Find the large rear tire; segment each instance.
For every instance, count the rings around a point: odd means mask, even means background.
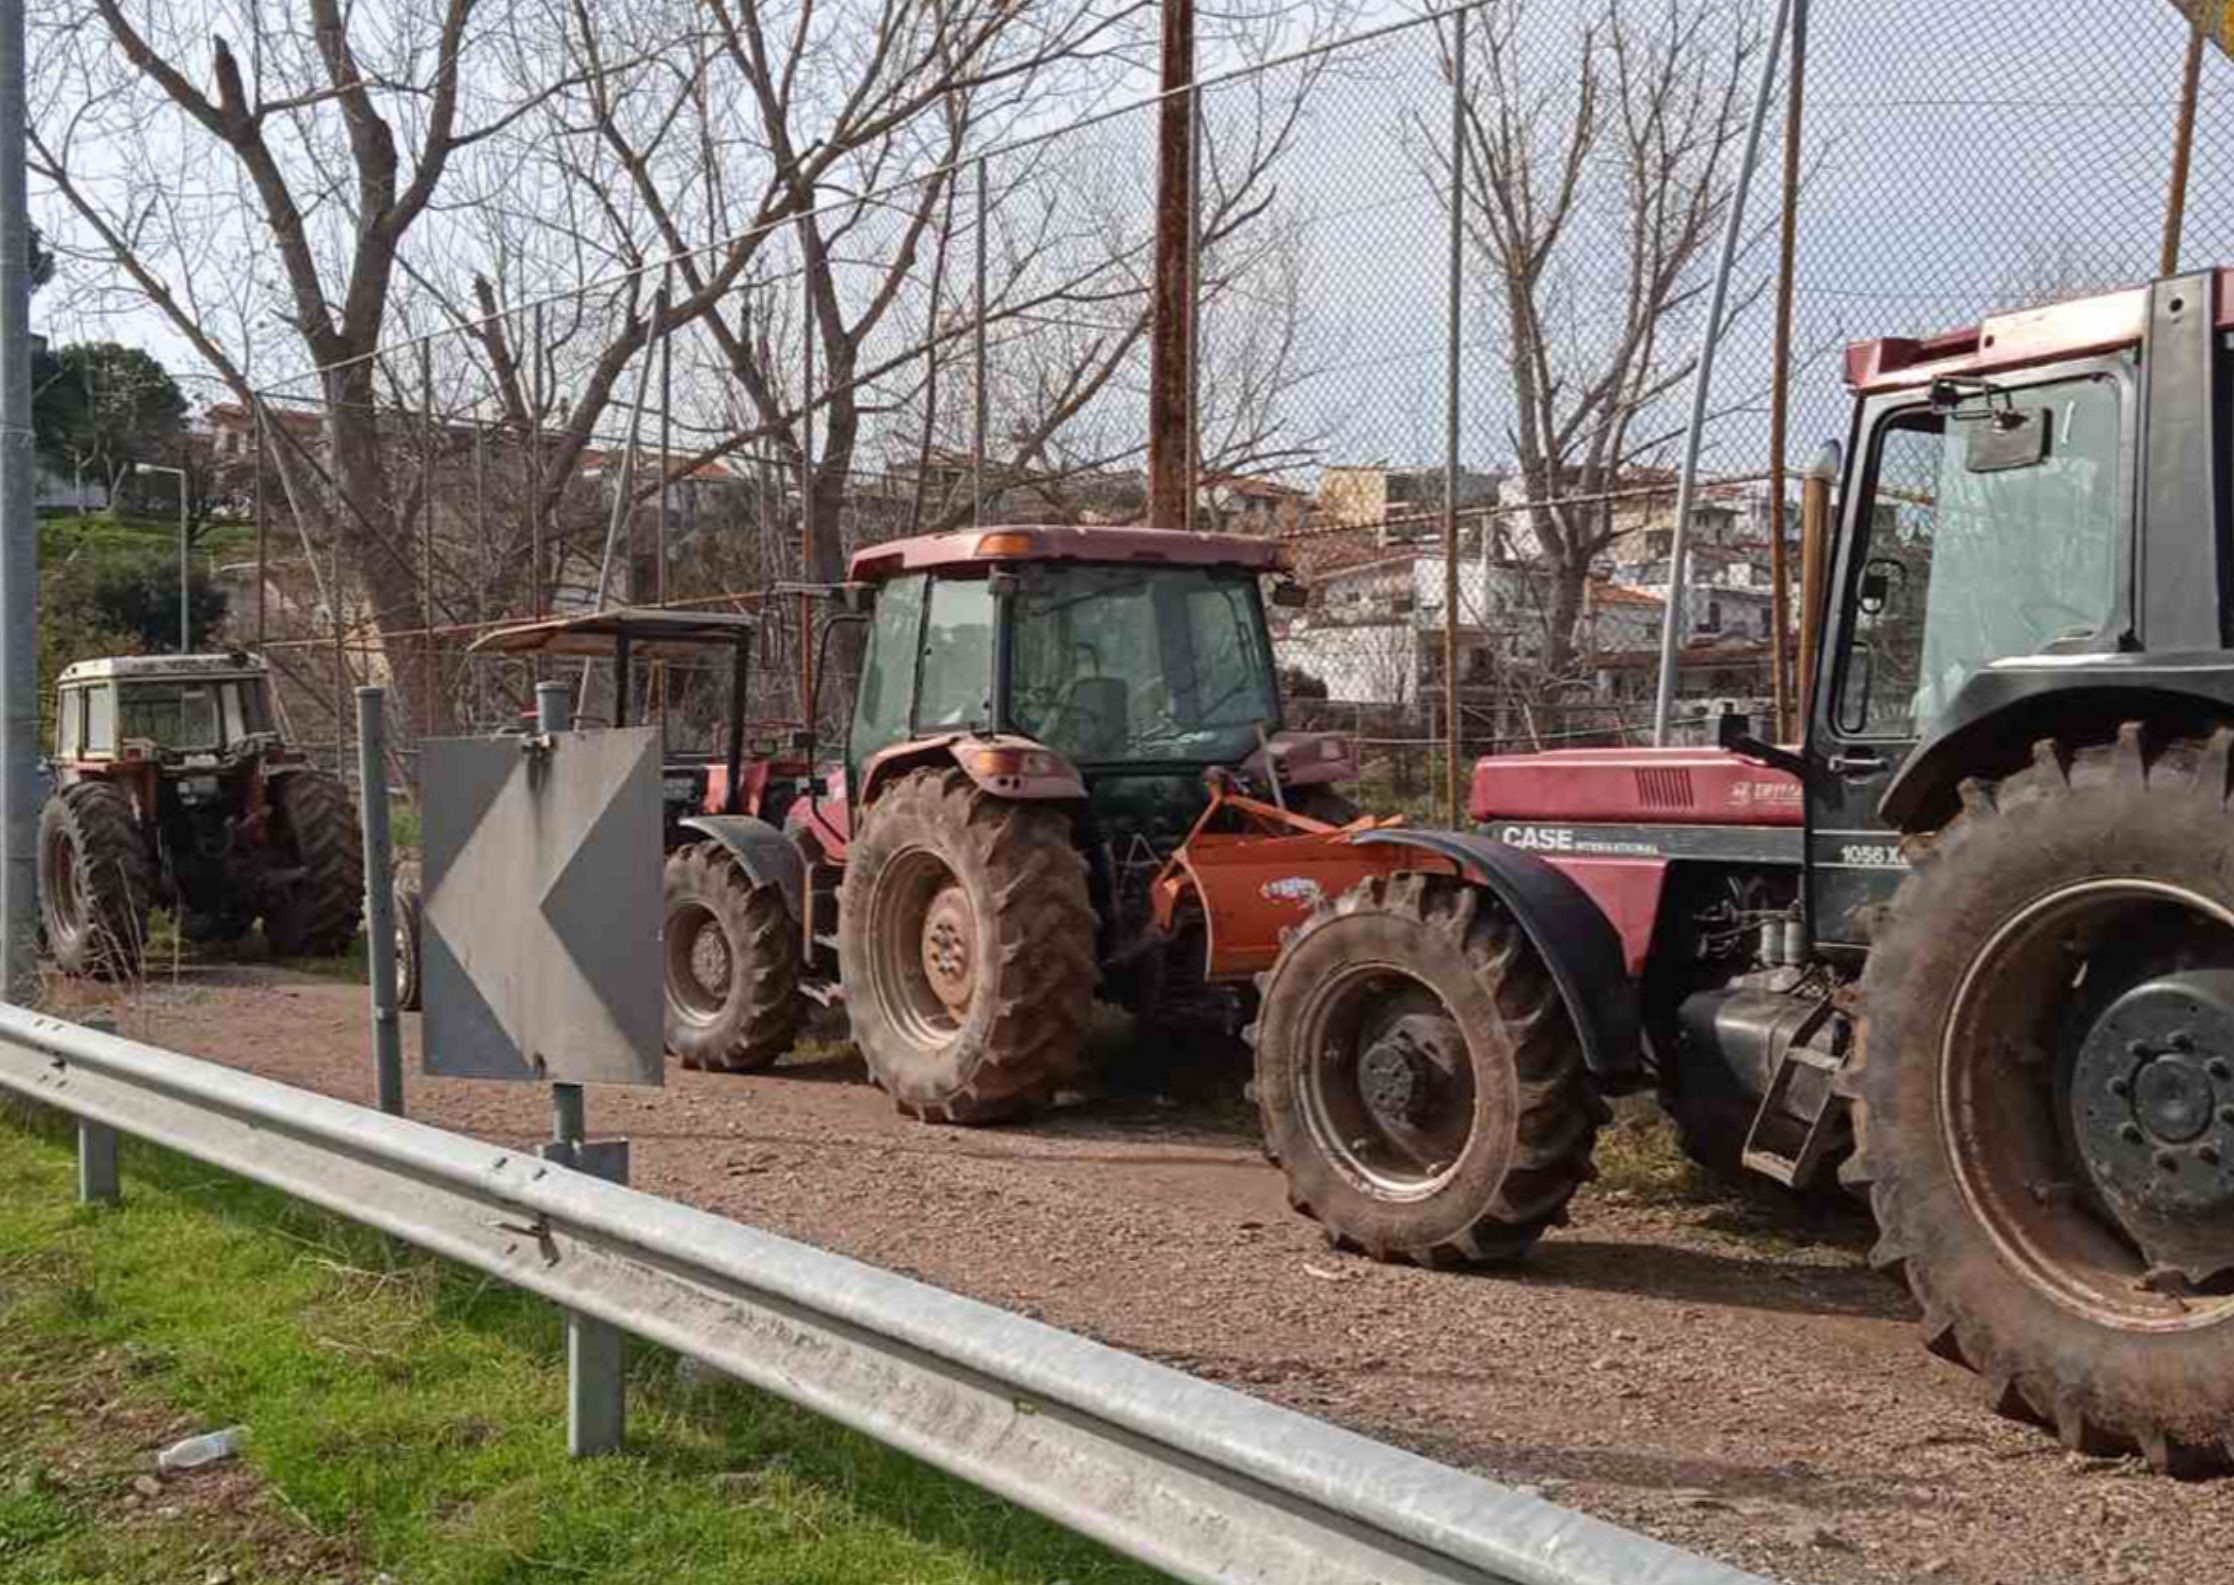
[[[1018,1118],[1049,1102],[1060,1084],[1077,1072],[1095,982],[1094,927],[1084,862],[1073,846],[1068,813],[1046,804],[1001,799],[980,791],[959,769],[919,769],[880,797],[848,851],[840,913],[841,965],[853,1035],[873,1075],[903,1111],[927,1120],[974,1124]]]
[[[2030,767],[1994,785],[1966,783],[1962,811],[1918,852],[1876,937],[1863,981],[1857,1053],[1840,1086],[1853,1097],[1857,1146],[1844,1180],[1867,1195],[1882,1233],[1872,1261],[1907,1284],[1921,1308],[1927,1347],[1983,1376],[2003,1413],[2053,1426],[2069,1446],[2092,1453],[2139,1450],[2157,1467],[2185,1473],[2223,1467],[2234,1450],[2234,1184],[2223,1163],[2234,1159],[2234,825],[2229,813],[2231,732],[2154,746],[2131,724],[2114,741],[2071,750],[2044,740]]]
[[[266,904],[262,929],[277,957],[324,957],[343,953],[355,936],[364,916],[363,842],[356,809],[346,787],[329,773],[306,770],[290,773],[277,782],[272,794],[278,839],[300,873],[280,887]]]
[[[1287,1174],[1292,1205],[1321,1223],[1334,1243],[1382,1259],[1436,1265],[1516,1259],[1564,1215],[1575,1188],[1595,1175],[1590,1159],[1597,1130],[1610,1114],[1588,1079],[1573,1020],[1531,942],[1487,893],[1456,878],[1408,874],[1367,880],[1314,913],[1290,938],[1263,984],[1262,1012],[1249,1034],[1255,1050],[1256,1091],[1268,1152]]]
[[[146,945],[149,912],[156,885],[156,865],[136,820],[131,799],[121,786],[90,780],[67,787],[47,801],[40,819],[39,876],[42,919],[50,951],[59,967],[67,974],[127,978],[138,972]]]
[[[766,1069],[794,1045],[807,1011],[800,990],[800,930],[774,883],[755,884],[721,843],[707,840],[679,847],[666,861],[664,877],[665,918],[663,940],[667,1044],[687,1068],[743,1072]]]

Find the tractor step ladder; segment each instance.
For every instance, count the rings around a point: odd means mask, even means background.
[[[1777,1068],[1748,1133],[1741,1159],[1743,1167],[1794,1188],[1812,1181],[1827,1156],[1846,1139],[1846,1111],[1831,1082],[1845,1063],[1845,1057],[1805,1044],[1827,1020],[1828,1005],[1801,1027],[1779,1057]]]

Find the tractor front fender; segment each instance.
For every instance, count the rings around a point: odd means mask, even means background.
[[[901,775],[928,766],[954,763],[980,787],[998,796],[1017,800],[1082,799],[1087,795],[1082,776],[1067,757],[1031,738],[1012,734],[984,734],[956,732],[909,740],[874,754],[863,768],[860,802],[865,808]]]
[[[1467,833],[1398,827],[1359,832],[1350,839],[1360,845],[1385,844],[1417,848],[1455,863],[1464,877],[1488,889],[1515,919],[1544,961],[1576,1027],[1587,1068],[1605,1091],[1618,1094],[1639,1087],[1645,1079],[1636,984],[1627,973],[1621,936],[1595,902],[1577,883],[1541,858],[1489,838]]]
[[[681,826],[712,838],[727,850],[755,885],[776,884],[794,921],[805,918],[806,860],[798,845],[780,829],[756,817],[741,815],[698,816],[680,822]]]

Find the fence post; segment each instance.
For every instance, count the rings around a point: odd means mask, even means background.
[[[982,526],[984,501],[983,477],[989,408],[987,384],[988,240],[989,201],[987,160],[981,156],[976,163],[975,293],[976,319],[973,335],[973,364],[972,527]]]
[[[359,769],[370,1002],[376,1071],[376,1095],[379,1110],[392,1116],[404,1115],[389,805],[386,766],[384,690],[377,686],[360,686],[356,691]]]
[[[1459,578],[1457,520],[1460,498],[1460,463],[1464,189],[1466,162],[1465,137],[1467,10],[1461,8],[1453,17],[1449,232],[1447,266],[1445,492],[1443,531],[1444,587],[1444,688],[1445,740],[1444,795],[1446,818],[1455,829],[1460,821],[1460,778],[1461,728],[1459,673]]]
[[[1693,373],[1690,405],[1670,557],[1670,589],[1664,612],[1653,722],[1653,745],[1666,745],[1685,619],[1685,582],[1690,522],[1715,360],[1731,278],[1742,233],[1747,195],[1756,164],[1793,0],[1780,0],[1764,53],[1759,81],[1736,181],[1729,198],[1718,264],[1713,278],[1700,349]]]

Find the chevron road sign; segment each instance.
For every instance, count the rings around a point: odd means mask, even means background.
[[[638,728],[520,738],[431,740],[425,747],[422,936],[424,1071],[446,1077],[534,1079],[558,1084],[663,1082],[663,998],[661,972],[661,804],[657,728]]]

